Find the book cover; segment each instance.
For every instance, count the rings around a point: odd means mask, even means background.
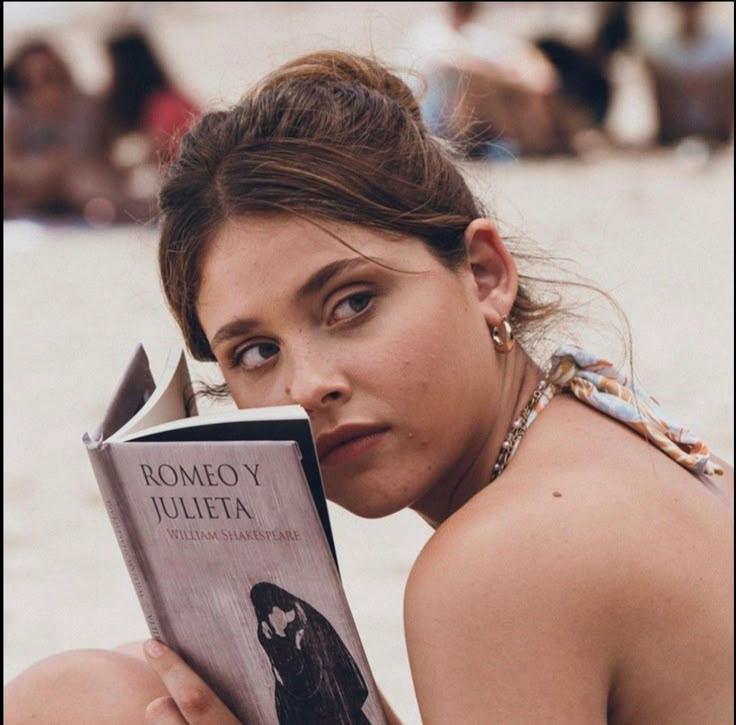
[[[244,723],[385,723],[381,705],[339,578],[317,459],[306,413],[297,406],[231,411],[202,416],[191,415],[189,376],[183,352],[174,357],[156,388],[144,350],[138,347],[100,427],[84,441],[116,535],[152,635],[177,651]]]

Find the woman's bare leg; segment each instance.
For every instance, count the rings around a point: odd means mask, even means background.
[[[29,723],[91,725],[127,725],[144,722],[146,706],[152,701],[168,694],[161,681],[149,666],[135,656],[118,651],[88,649],[70,651],[47,658],[34,665],[14,679],[5,687],[4,722],[8,725],[25,725]],[[131,645],[123,648],[134,653],[136,649]]]

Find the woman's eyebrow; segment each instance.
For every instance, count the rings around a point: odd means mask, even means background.
[[[338,260],[326,265],[314,272],[300,288],[296,291],[295,300],[300,301],[319,292],[330,280],[339,274],[363,266],[372,265],[377,262],[380,264],[381,260],[374,258],[369,258],[358,256]]]
[[[238,318],[222,326],[213,337],[211,344],[212,351],[226,341],[236,337],[247,336],[253,330],[259,326],[259,321],[253,318]]]
[[[372,265],[377,262],[381,265],[381,260],[377,258],[367,258],[359,256],[337,260],[328,264],[312,273],[305,283],[298,288],[295,297],[296,301],[301,301],[305,298],[317,293],[333,278],[339,274],[364,266]],[[259,327],[260,323],[256,318],[238,318],[222,326],[212,338],[211,345],[213,350],[223,343],[233,338],[246,336]]]

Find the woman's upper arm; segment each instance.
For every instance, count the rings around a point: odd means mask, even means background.
[[[606,612],[606,599],[599,587],[603,562],[595,558],[608,556],[604,546],[597,553],[581,549],[572,536],[542,521],[526,527],[520,522],[494,520],[481,526],[463,524],[439,531],[420,556],[410,576],[405,599],[405,623],[408,651],[423,723],[474,722],[511,724],[532,722],[580,724],[605,723],[612,668],[612,644],[615,640],[615,625]]]

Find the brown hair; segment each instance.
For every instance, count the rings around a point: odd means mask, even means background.
[[[160,197],[162,228],[159,254],[160,272],[167,301],[182,330],[190,352],[198,360],[215,360],[194,308],[201,279],[201,259],[209,239],[226,220],[249,214],[289,213],[312,219],[345,222],[392,234],[412,235],[420,239],[450,269],[465,260],[464,232],[470,221],[485,214],[441,141],[431,136],[422,120],[416,99],[405,83],[375,60],[340,52],[318,52],[292,61],[269,75],[231,110],[209,113],[184,138],[179,156],[170,167]],[[546,318],[557,304],[535,302],[522,283],[509,319],[521,335],[529,322]]]
[[[44,55],[54,67],[54,79],[66,87],[73,86],[71,74],[66,63],[55,49],[47,41],[40,40],[28,40],[14,52],[4,69],[3,78],[4,89],[13,99],[21,101],[28,91],[28,81],[24,74],[24,66],[28,58],[34,55]]]

